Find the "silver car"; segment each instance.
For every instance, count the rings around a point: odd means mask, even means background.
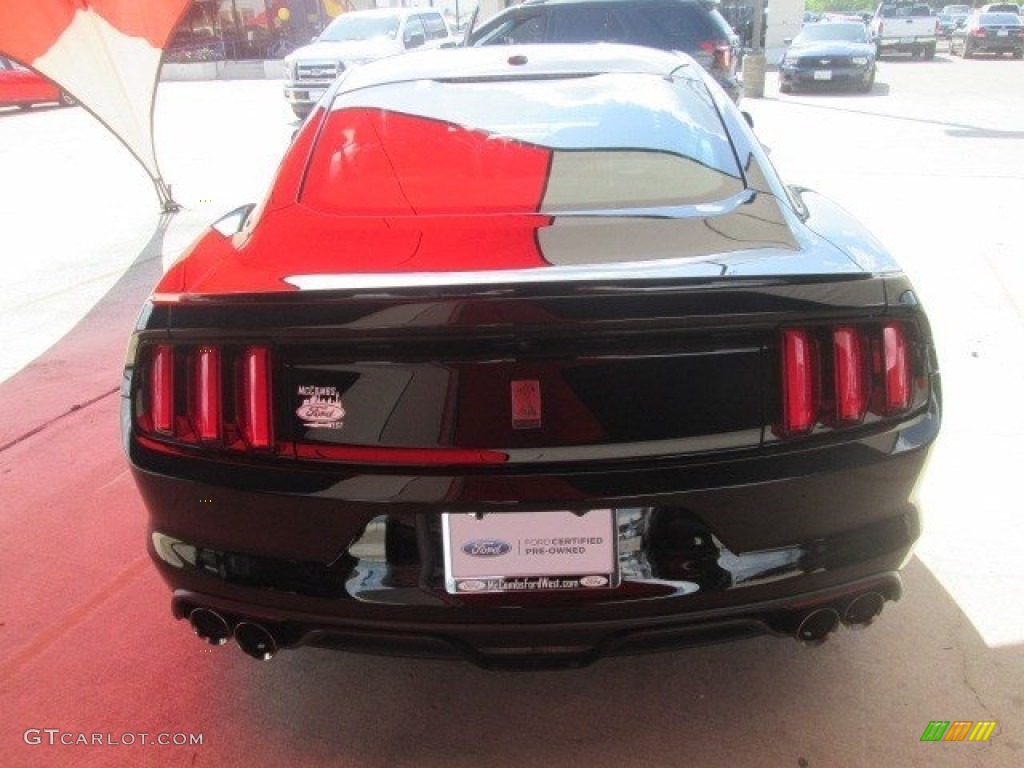
[[[305,117],[336,78],[346,70],[367,62],[419,48],[455,47],[456,42],[442,14],[433,8],[386,8],[351,12],[338,16],[311,45],[298,49],[285,57],[286,73],[284,95],[298,118]]]

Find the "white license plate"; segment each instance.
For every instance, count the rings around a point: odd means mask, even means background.
[[[911,44],[915,42],[915,38],[913,37],[905,37],[900,39],[900,42],[904,44]]]
[[[446,590],[454,594],[493,593],[607,589],[618,586],[619,581],[614,513],[609,509],[597,509],[579,515],[566,511],[488,513],[479,517],[472,513],[447,513],[443,515],[443,526]]]
[[[1008,30],[997,30],[997,36],[1004,37],[1004,36],[1008,36]]]
[[[827,81],[832,79],[832,72],[828,70],[815,70],[813,76],[813,80],[818,80]]]

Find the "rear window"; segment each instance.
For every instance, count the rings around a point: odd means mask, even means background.
[[[701,5],[672,3],[661,5],[644,5],[636,7],[630,15],[635,22],[638,36],[637,42],[651,47],[688,52],[699,50],[702,43],[729,39],[732,34],[731,28],[718,11]]]
[[[897,5],[893,6],[883,6],[882,11],[882,16],[886,18],[921,17],[928,17],[932,15],[932,9],[927,5]]]
[[[425,14],[420,17],[425,27],[428,39],[441,39],[446,37],[448,33],[444,20],[439,14]]]
[[[502,45],[533,44],[546,42],[546,38],[549,15],[545,9],[540,9],[533,13],[513,15],[496,25],[493,29],[481,31],[478,35],[474,34],[472,45]]]
[[[553,19],[553,26],[547,42],[572,43],[595,42],[626,42],[628,38],[627,33],[614,7],[588,6],[567,6],[556,9]]]
[[[552,214],[587,211],[623,211],[706,204],[723,201],[744,190],[741,172],[721,121],[703,82],[687,78],[667,79],[650,75],[610,74],[551,80],[512,80],[501,82],[426,81],[390,84],[338,95],[310,160],[301,197],[303,204],[328,213],[377,216],[527,213]]]
[[[1020,25],[1021,21],[1017,15],[1006,13],[985,13],[979,15],[979,24],[983,26],[1003,26],[1007,25],[1014,26]]]

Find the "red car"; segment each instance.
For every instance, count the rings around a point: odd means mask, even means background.
[[[52,82],[36,72],[4,57],[0,57],[0,106],[17,106],[22,109],[27,109],[35,104],[46,103],[56,103],[62,106],[71,106],[77,103],[75,99]]]

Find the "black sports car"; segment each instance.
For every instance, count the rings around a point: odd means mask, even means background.
[[[780,90],[785,94],[798,88],[845,88],[868,92],[873,88],[876,71],[876,47],[870,42],[867,29],[861,22],[827,22],[805,25],[792,41],[779,64]]]
[[[939,378],[927,319],[907,278],[877,240],[825,196],[783,185],[741,113],[696,63],[640,46],[543,46],[412,53],[346,72],[299,130],[264,201],[224,217],[166,274],[144,308],[130,346],[123,385],[123,441],[150,517],[150,554],[173,591],[173,612],[209,643],[236,642],[257,659],[305,644],[368,652],[466,658],[485,666],[582,665],[604,654],[642,652],[770,632],[819,643],[840,625],[864,626],[901,593],[900,570],[920,532],[914,489],[940,424]]]

